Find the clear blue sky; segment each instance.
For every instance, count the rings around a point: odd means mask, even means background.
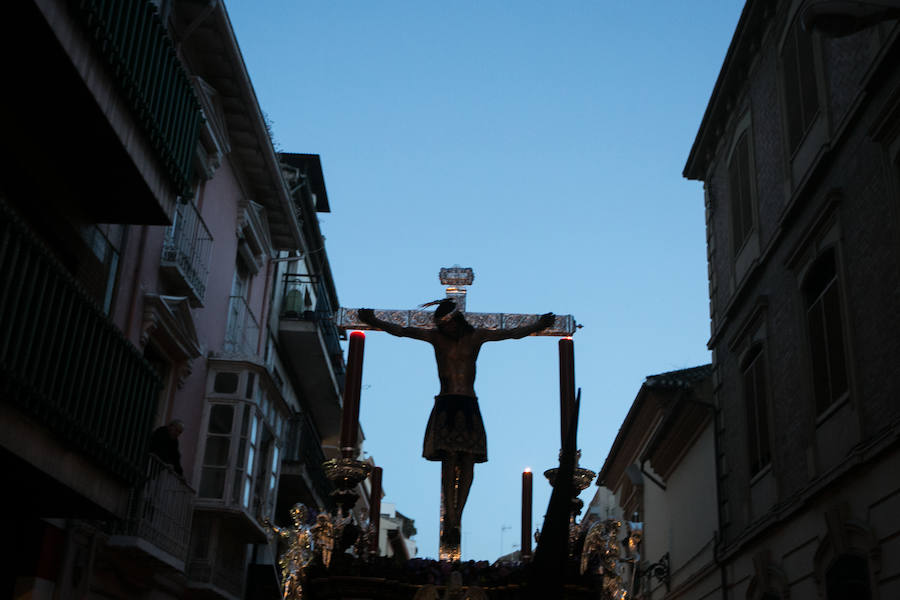
[[[575,0],[553,3],[520,0],[474,2],[230,0],[227,7],[260,103],[272,122],[277,147],[283,151],[321,154],[332,213],[319,216],[343,307],[409,308],[444,295],[436,274],[441,267],[457,264],[475,269],[468,310],[573,314],[584,327],[575,335],[576,385],[583,389],[579,441],[583,466],[598,471],[645,376],[710,362],[703,194],[700,184],[680,176],[743,4],[737,0],[625,2]],[[479,359],[476,387],[488,435],[489,462],[476,466],[474,484],[463,517],[463,559],[492,559],[519,547],[520,473],[527,466],[536,471],[533,521],[539,526],[551,491],[541,472],[555,465],[559,447],[557,340],[543,337],[486,344]],[[416,521],[420,557],[437,556],[440,466],[421,458],[422,436],[438,385],[432,350],[426,343],[371,332],[367,337],[361,405],[366,450],[384,470],[385,499]],[[587,503],[596,487],[581,494]]]

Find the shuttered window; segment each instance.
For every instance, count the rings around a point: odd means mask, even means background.
[[[752,231],[754,223],[751,178],[752,174],[750,161],[749,140],[749,134],[745,131],[738,140],[729,165],[729,181],[731,202],[733,233],[733,243],[735,254],[741,249]]]
[[[829,248],[816,261],[807,274],[804,287],[815,401],[818,415],[822,413],[836,401],[848,393],[848,378],[846,364],[845,342],[842,325],[842,312],[836,268],[835,248]]]
[[[743,373],[743,390],[747,414],[748,444],[748,450],[750,461],[750,473],[752,477],[770,463],[771,458],[767,403],[767,388],[762,347],[758,346],[752,350],[748,357],[744,362]]]
[[[792,155],[799,146],[818,113],[819,103],[812,39],[809,33],[805,31],[798,20],[788,33],[783,46],[781,59],[783,70],[789,150]]]

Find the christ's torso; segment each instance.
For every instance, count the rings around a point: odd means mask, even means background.
[[[470,333],[457,338],[438,333],[430,342],[434,347],[439,379],[441,384],[440,395],[452,394],[475,397],[474,384],[476,372],[476,362],[482,342]]]

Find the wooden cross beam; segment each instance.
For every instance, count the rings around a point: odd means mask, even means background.
[[[440,282],[446,286],[446,297],[455,300],[459,310],[463,311],[466,319],[473,327],[493,330],[514,328],[536,322],[540,315],[534,314],[490,313],[465,312],[467,288],[474,281],[474,274],[471,268],[454,267],[442,268],[440,272]],[[433,312],[422,310],[375,310],[376,317],[405,327],[434,328]],[[570,315],[556,315],[553,325],[532,335],[565,337],[573,335],[577,327],[574,317]],[[341,331],[352,330],[367,330],[372,328],[358,319],[358,308],[342,308],[336,312],[336,325]]]

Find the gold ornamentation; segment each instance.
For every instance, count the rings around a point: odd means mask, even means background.
[[[576,496],[589,487],[591,483],[596,476],[596,473],[588,469],[576,467],[573,476],[573,484],[575,488]],[[555,486],[556,477],[558,470],[556,467],[545,471],[544,474],[552,486]]]
[[[288,549],[279,557],[279,564],[282,574],[282,592],[284,600],[303,600],[303,585],[305,581],[306,570],[313,558],[313,545],[310,529],[306,522],[309,513],[307,507],[301,503],[297,503],[290,510],[290,514],[293,521],[293,527],[289,528],[280,527],[271,523],[267,518],[262,524],[288,542]]]
[[[355,550],[357,557],[365,561],[369,560],[373,556],[377,556],[377,554],[373,554],[377,541],[374,539],[375,535],[375,525],[370,522],[365,526],[360,526],[360,530],[355,543]]]
[[[370,464],[354,459],[346,457],[342,457],[328,460],[323,463],[323,468],[328,479],[333,482],[339,490],[350,490],[366,478],[370,473],[372,468]]]
[[[614,600],[626,600],[629,596],[622,575],[622,566],[629,563],[633,564],[637,558],[636,552],[640,539],[640,531],[632,527],[632,533],[625,542],[628,551],[626,558],[620,558],[620,546],[618,538],[622,523],[614,519],[607,519],[602,521],[595,522],[587,532],[582,550],[580,570],[583,575],[587,571],[603,576],[603,585],[604,597]]]
[[[315,555],[324,567],[329,569],[335,543],[335,528],[330,515],[326,512],[322,512],[317,516],[316,523],[310,530],[313,542],[313,550]]]

